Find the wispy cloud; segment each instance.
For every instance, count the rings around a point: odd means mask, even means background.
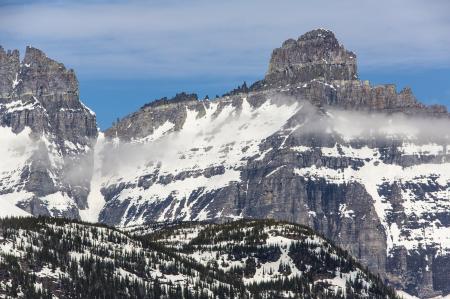
[[[0,11],[0,43],[9,48],[22,48],[28,43],[44,49],[51,56],[63,61],[85,75],[119,77],[138,77],[142,75],[158,77],[246,74],[250,76],[263,75],[272,49],[289,37],[296,37],[308,30],[318,27],[325,27],[334,31],[342,43],[358,54],[360,63],[366,67],[406,67],[450,65],[450,20],[447,15],[450,10],[450,2],[442,0],[428,1],[411,0],[387,1],[360,1],[354,0],[332,1],[300,1],[296,0],[274,1],[262,0],[236,1],[215,1],[198,0],[192,1],[63,1],[4,1]]]

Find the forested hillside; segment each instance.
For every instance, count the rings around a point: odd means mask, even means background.
[[[309,229],[299,225],[270,221],[241,221],[218,225],[197,223],[169,224],[141,230],[122,232],[114,228],[61,219],[40,218],[12,218],[0,220],[0,297],[5,298],[395,298],[395,292],[383,284],[381,280],[367,271],[344,251],[336,247]]]

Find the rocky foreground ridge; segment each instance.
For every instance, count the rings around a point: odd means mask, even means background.
[[[249,87],[241,88],[215,100],[198,100],[196,95],[181,93],[171,100],[165,98],[144,106],[99,135],[94,154],[90,143],[87,156],[95,162],[94,171],[89,166],[85,179],[93,177],[89,184],[79,184],[88,194],[68,209],[61,201],[45,209],[26,210],[35,215],[42,214],[60,215],[91,220],[121,227],[133,227],[155,222],[196,220],[219,222],[242,218],[274,218],[308,225],[350,252],[363,264],[399,289],[424,298],[449,293],[450,251],[450,152],[448,130],[449,114],[444,106],[425,106],[415,98],[410,89],[397,92],[395,85],[372,86],[369,82],[358,80],[356,54],[345,49],[330,31],[319,29],[304,34],[297,40],[290,39],[273,52],[266,76]],[[21,207],[20,193],[25,187],[6,190],[0,200]],[[0,82],[13,82],[10,63],[1,64]],[[88,140],[95,138],[96,132],[82,129],[76,135]],[[53,126],[45,132],[50,132],[64,143],[66,136]],[[94,116],[82,107],[77,112],[90,124]],[[61,145],[61,157],[66,157],[65,146]],[[74,183],[62,194],[69,194]],[[47,114],[57,111],[46,107]],[[78,148],[82,141],[71,142]],[[66,125],[76,131],[81,127]],[[36,201],[46,201],[38,195]],[[13,57],[12,53],[3,56]]]

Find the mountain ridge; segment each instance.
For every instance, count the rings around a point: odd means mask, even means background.
[[[425,105],[419,102],[413,94],[411,88],[405,87],[398,93],[394,84],[387,84],[371,86],[369,82],[358,80],[356,60],[356,54],[345,49],[338,41],[331,31],[324,29],[316,29],[302,35],[297,40],[291,39],[286,40],[281,47],[273,51],[265,78],[254,83],[243,92],[239,91],[208,101],[219,101],[223,99],[226,101],[227,97],[240,94],[245,95],[254,92],[261,92],[268,89],[278,88],[281,93],[284,87],[295,85],[302,90],[310,85],[324,85],[330,88],[320,91],[327,95],[314,95],[316,99],[310,99],[313,104],[319,106],[330,106],[375,112],[398,113],[404,113],[414,115],[428,115],[432,117],[450,118],[447,108],[442,105]],[[157,105],[179,103],[178,94],[171,99],[164,98],[156,101]],[[112,136],[115,125],[105,130],[107,136]],[[154,102],[150,102],[139,109],[137,113],[143,108],[152,107]],[[305,95],[294,95],[298,96],[311,97],[306,90]],[[136,112],[126,117],[135,116]]]
[[[358,260],[397,288],[424,298],[450,292],[445,282],[449,279],[450,265],[446,262],[450,253],[445,235],[450,226],[448,193],[450,189],[450,143],[445,134],[449,115],[445,107],[422,105],[408,88],[398,92],[394,85],[371,86],[368,82],[358,80],[356,55],[343,47],[330,31],[314,30],[295,40],[288,40],[278,49],[274,50],[265,79],[214,100],[198,100],[195,95],[180,93],[171,100],[164,98],[153,104],[148,104],[98,135],[96,148],[90,141],[98,132],[50,130],[62,161],[71,152],[75,158],[75,164],[86,163],[85,171],[70,173],[81,188],[74,188],[72,183],[62,189],[70,198],[46,199],[49,192],[42,183],[34,183],[36,192],[34,209],[11,200],[21,189],[7,189],[0,198],[35,214],[95,219],[110,225],[123,226],[143,225],[153,221],[204,220],[221,222],[241,218],[274,218],[308,225],[354,255]],[[59,65],[43,59],[37,51],[35,59],[51,65],[36,68],[45,76],[23,76],[24,81],[13,88],[16,52],[0,52],[0,87],[20,90],[30,82],[50,81],[55,90],[48,99],[39,91],[51,90],[48,84],[32,90],[39,110],[19,96],[21,111],[40,111],[57,115],[57,109],[65,109],[65,98],[76,107],[77,121],[67,125],[65,116],[57,116],[63,127],[76,128],[80,119],[91,127],[94,115],[79,102],[78,92],[72,92],[73,82],[60,82]],[[3,120],[16,111],[8,95],[0,100],[5,109],[0,112]],[[66,144],[66,139],[73,135],[81,135],[83,140],[78,143]],[[47,162],[42,165],[39,173],[52,173]],[[12,122],[5,122],[1,125],[10,127]],[[39,116],[40,124],[47,118]],[[103,149],[94,155],[94,149]],[[48,81],[45,74],[52,75]],[[81,196],[72,196],[81,191]]]

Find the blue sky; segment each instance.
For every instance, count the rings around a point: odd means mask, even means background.
[[[279,46],[286,38],[294,38],[311,29],[321,27],[333,30],[340,41],[348,49],[357,52],[360,78],[369,80],[373,83],[395,83],[400,88],[410,86],[421,101],[428,103],[440,103],[450,107],[450,2],[445,0],[423,1],[414,0],[380,1],[335,0],[302,1],[298,0],[270,1],[265,0],[229,1],[198,0],[192,1],[170,0],[162,1],[106,1],[0,0],[0,44],[5,48],[23,50],[30,44],[43,50],[51,57],[75,69],[79,80],[82,100],[96,111],[100,128],[105,129],[116,119],[134,111],[147,102],[163,96],[171,96],[180,91],[197,92],[200,96],[221,94],[246,81],[250,83],[264,76],[272,49]]]

